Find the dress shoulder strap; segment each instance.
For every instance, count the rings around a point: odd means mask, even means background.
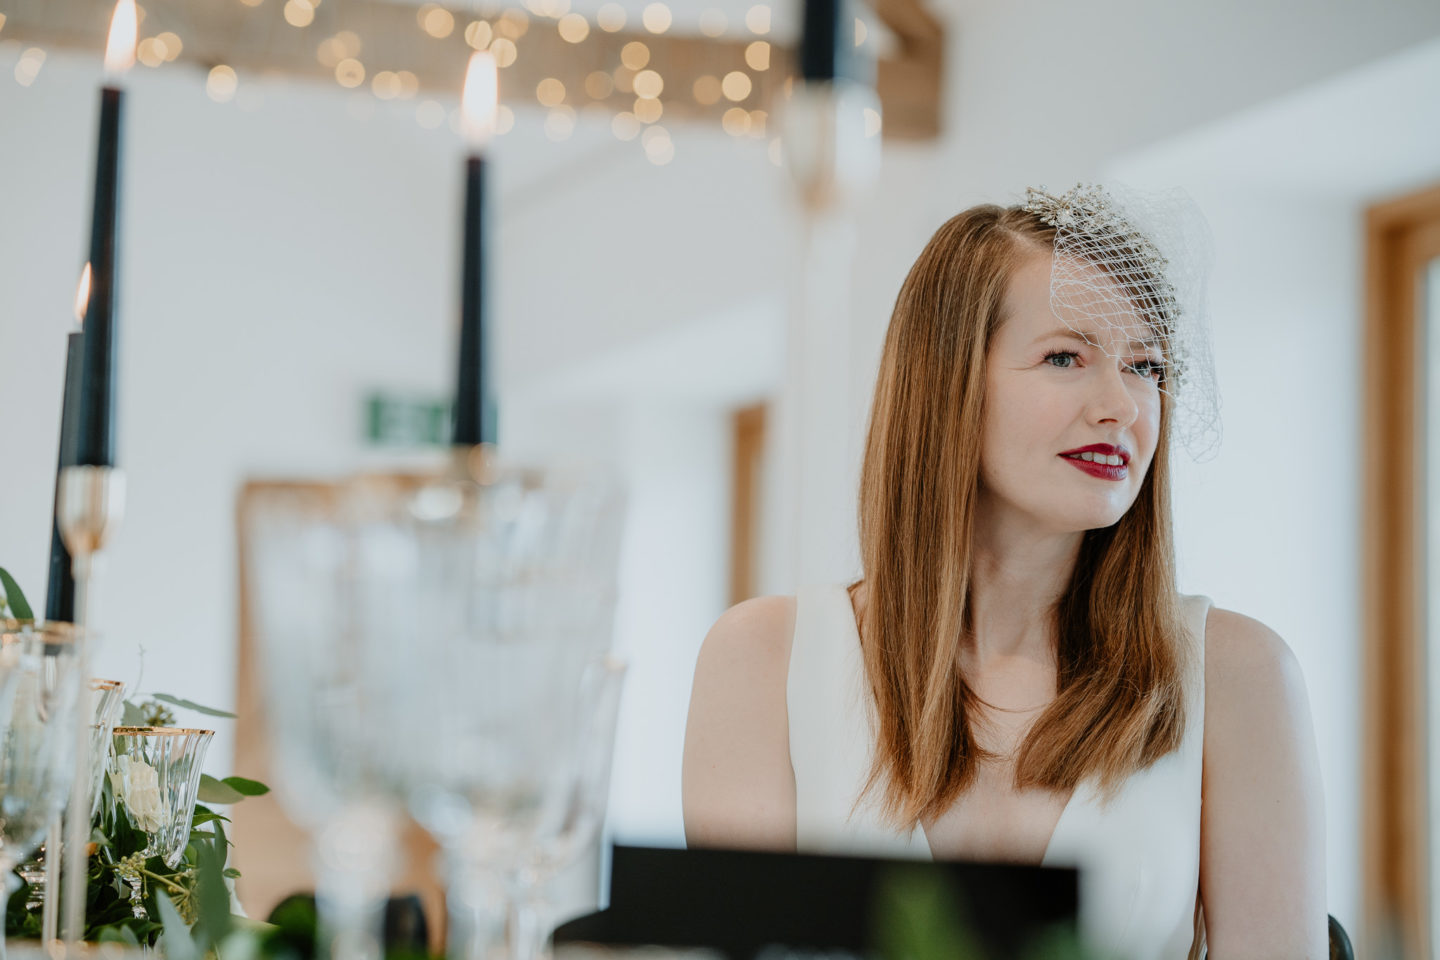
[[[790,751],[796,791],[797,848],[803,852],[860,854],[928,858],[930,852],[920,829],[900,835],[879,821],[871,799],[860,799],[872,762],[874,741],[860,639],[848,590],[843,584],[826,584],[797,591],[795,629],[787,678],[787,707]]]
[[[1205,636],[1208,613],[1214,604],[1210,597],[1203,595],[1181,595],[1181,603],[1190,642],[1191,664],[1192,674],[1189,685],[1192,692],[1190,697],[1191,711],[1189,716],[1203,727],[1205,659]],[[1198,735],[1204,731],[1195,731]]]
[[[856,717],[852,697],[859,652],[851,604],[844,586],[829,584],[804,587],[797,591],[795,623],[787,681],[787,707],[791,761],[796,783],[797,839],[801,851],[824,845],[824,841],[848,813],[854,769],[865,761],[861,744],[848,735]]]

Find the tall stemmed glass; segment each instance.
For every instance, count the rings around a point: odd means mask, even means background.
[[[20,884],[13,870],[37,848],[49,823],[64,808],[74,776],[78,718],[77,699],[81,681],[78,633],[70,624],[12,621],[0,623],[4,643],[0,643],[0,874],[4,880],[5,904]],[[0,955],[4,950],[3,930],[0,930]]]
[[[574,739],[586,723],[588,666],[610,646],[623,501],[618,486],[604,478],[494,469],[483,483],[444,477],[362,477],[340,485],[261,489],[248,510],[249,577],[264,657],[273,748],[278,762],[278,790],[293,819],[310,827],[317,840],[317,893],[330,956],[344,937],[356,937],[346,956],[369,957],[378,947],[378,908],[388,887],[389,813],[402,798],[446,847],[452,915],[449,936],[452,956],[480,957],[492,942],[487,930],[498,904],[481,888],[504,883],[548,822],[559,822]],[[369,811],[370,823],[350,825],[353,811]]]
[[[125,690],[123,682],[110,680],[92,679],[89,685],[94,694],[92,700],[94,711],[91,732],[91,783],[93,790],[91,820],[98,810],[103,791],[104,781],[103,776],[106,771],[112,749],[111,735],[123,711]]]
[[[541,823],[508,876],[510,960],[530,960],[541,955],[553,929],[553,909],[548,897],[548,882],[576,861],[599,836],[607,805],[616,729],[625,670],[623,662],[608,657],[592,662],[583,681],[576,721],[561,752],[560,771],[554,783],[550,814]]]
[[[91,812],[92,820],[98,808],[103,790],[102,778],[110,750],[110,733],[119,717],[123,706],[124,684],[120,681],[93,679],[89,681],[94,709],[91,742],[91,782],[93,789]],[[54,884],[59,875],[59,860],[47,858],[46,854],[50,848],[58,850],[61,842],[61,821],[57,815],[48,827],[45,841],[31,859],[16,869],[27,885],[27,911],[45,908],[48,889],[58,889]],[[47,919],[42,927],[53,932],[54,922]],[[47,917],[54,915],[54,903],[46,911]]]
[[[396,771],[405,784],[411,810],[443,845],[449,870],[450,955],[465,960],[484,958],[498,942],[509,900],[510,952],[520,957],[530,956],[548,929],[520,876],[529,867],[539,877],[546,840],[568,834],[588,843],[599,826],[593,803],[575,804],[584,761],[605,750],[611,739],[623,666],[603,659],[611,638],[623,498],[618,485],[604,477],[499,473],[488,485],[435,484],[415,491],[399,530],[411,553],[412,587],[396,581],[394,591],[371,591],[371,619],[412,624],[400,664],[374,644],[366,648],[366,661],[386,669],[393,702],[417,707],[399,712],[390,726],[407,746],[386,751],[406,758],[408,768]],[[598,758],[608,776],[608,756]]]
[[[158,856],[170,869],[177,867],[188,843],[204,758],[215,731],[199,729],[144,726],[115,727],[109,775],[117,807],[123,811],[133,826],[146,835],[146,845],[137,856],[142,860]],[[136,919],[149,916],[143,904],[143,878],[137,867],[122,873],[131,889],[130,902]]]
[[[276,792],[289,818],[310,833],[320,925],[317,957],[374,960],[381,955],[382,912],[398,843],[398,805],[381,746],[392,707],[382,670],[364,670],[357,655],[363,635],[389,630],[391,657],[405,648],[396,633],[404,623],[370,623],[362,612],[373,577],[358,562],[355,541],[364,535],[353,518],[355,494],[351,485],[300,485],[259,488],[246,512],[248,548],[246,574],[265,685],[266,723],[276,774]],[[391,559],[404,565],[402,546]]]

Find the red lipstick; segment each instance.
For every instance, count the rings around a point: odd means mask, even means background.
[[[1114,481],[1124,480],[1128,475],[1128,463],[1131,455],[1125,448],[1109,444],[1092,444],[1061,453],[1060,456],[1079,469],[1098,478]],[[1120,457],[1121,461],[1119,465],[1111,465],[1078,459],[1080,453]]]

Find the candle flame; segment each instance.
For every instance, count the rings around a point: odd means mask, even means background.
[[[112,19],[106,47],[105,62],[105,70],[107,78],[117,78],[131,68],[135,61],[135,51],[138,32],[138,17],[134,0],[117,0]]]
[[[77,322],[83,324],[88,308],[91,290],[91,264],[87,261],[84,265],[77,289],[74,307]]]
[[[498,79],[496,63],[493,55],[488,52],[475,52],[470,57],[461,104],[462,128],[467,141],[472,147],[479,148],[484,146],[495,132],[498,97]]]

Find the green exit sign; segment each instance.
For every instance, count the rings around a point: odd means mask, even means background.
[[[442,446],[448,444],[451,431],[451,405],[447,400],[374,392],[365,398],[365,441],[372,446],[401,447]]]

